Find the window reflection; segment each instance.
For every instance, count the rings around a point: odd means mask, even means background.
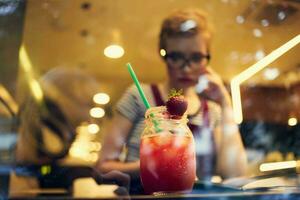
[[[32,165],[41,167],[26,172],[50,174],[55,171],[52,165],[66,166],[70,164],[93,167],[100,157],[107,128],[110,126],[116,104],[124,90],[132,83],[124,64],[129,61],[133,64],[140,81],[148,83],[165,80],[167,76],[160,55],[166,54],[166,50],[157,48],[158,32],[161,20],[173,9],[188,7],[198,7],[206,11],[215,25],[214,40],[210,52],[213,56],[209,65],[220,74],[229,92],[234,97],[238,88],[240,113],[244,117],[238,124],[247,153],[249,163],[247,176],[256,176],[276,171],[276,163],[288,161],[288,165],[298,169],[300,150],[300,131],[299,127],[300,107],[299,43],[279,58],[269,63],[255,73],[247,72],[244,79],[237,82],[235,89],[231,89],[234,77],[263,59],[274,50],[299,34],[299,1],[236,1],[232,0],[198,1],[143,1],[133,0],[113,2],[108,1],[82,0],[70,1],[66,0],[56,1],[40,0],[14,1],[2,0],[0,4],[0,170],[5,171],[6,176],[0,175],[0,181],[7,183],[5,189],[0,190],[0,194],[8,194],[8,186],[7,177],[11,172],[2,166]],[[126,161],[127,149],[126,142],[119,141],[116,137],[116,142],[122,143],[122,158]],[[184,30],[196,26],[192,20],[184,24]],[[215,176],[212,181],[216,183],[222,181],[221,177]],[[118,48],[107,51],[108,47]],[[115,43],[121,46],[108,46]],[[270,162],[275,165],[264,165]],[[202,85],[209,84],[205,80]]]

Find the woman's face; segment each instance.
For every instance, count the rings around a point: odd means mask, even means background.
[[[208,62],[209,57],[208,56],[208,48],[204,38],[200,34],[195,36],[187,37],[176,37],[170,38],[166,40],[166,53],[165,60],[168,70],[169,79],[171,87],[178,89],[186,89],[194,86],[197,84],[199,76],[206,72],[205,68]]]

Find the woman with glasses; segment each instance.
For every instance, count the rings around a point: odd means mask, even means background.
[[[159,106],[164,105],[167,100],[169,92],[172,88],[182,89],[184,97],[188,100],[188,107],[187,111],[189,122],[188,124],[194,135],[196,145],[197,163],[197,178],[203,180],[209,180],[214,174],[226,178],[244,175],[246,170],[246,156],[237,125],[233,121],[230,97],[221,79],[209,66],[210,55],[209,48],[212,34],[205,15],[200,11],[196,9],[185,9],[173,12],[163,21],[160,34],[159,52],[166,65],[168,74],[168,78],[165,82],[158,84],[142,84],[143,89],[149,101],[152,106]],[[131,86],[119,101],[116,107],[116,112],[107,135],[103,143],[102,154],[97,164],[97,168],[102,171],[119,170],[130,174],[132,178],[138,177],[139,171],[139,154],[140,136],[144,128],[144,116],[146,109],[135,86]],[[127,154],[125,160],[119,160],[125,142],[127,146]]]

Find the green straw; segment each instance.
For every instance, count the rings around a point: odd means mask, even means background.
[[[145,95],[143,90],[142,89],[138,80],[133,69],[132,68],[130,63],[125,64],[127,65],[127,68],[136,86],[143,101],[143,102],[147,109],[149,109],[151,107]]]
[[[144,93],[144,92],[141,87],[140,84],[130,63],[127,63],[126,65],[129,72],[136,86],[143,101],[143,102],[147,109],[149,109],[151,107]],[[150,116],[153,120],[152,121],[154,125],[156,132],[158,132],[163,131],[157,126],[159,125],[157,121],[153,119],[154,117],[153,113],[151,113]]]

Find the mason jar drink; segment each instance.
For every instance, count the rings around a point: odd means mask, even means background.
[[[192,190],[196,175],[195,146],[193,136],[187,125],[187,121],[186,114],[179,119],[173,119],[168,114],[165,107],[154,107],[147,110],[145,117],[146,119],[146,126],[141,137],[140,152],[140,173],[141,179],[144,189],[147,194],[159,193],[160,192],[166,193],[173,192],[188,192]]]

